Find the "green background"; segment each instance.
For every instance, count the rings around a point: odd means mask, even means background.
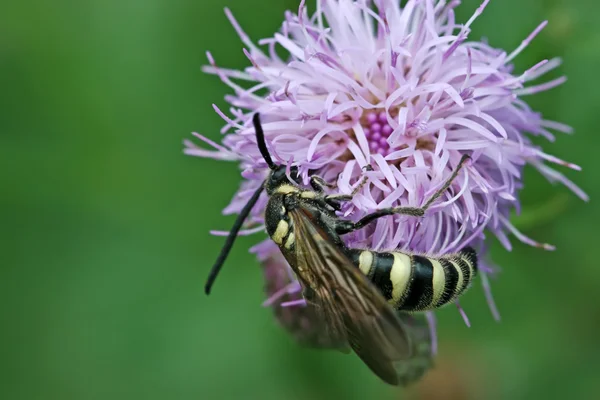
[[[52,1],[32,0],[0,4],[0,174],[1,180],[0,397],[4,399],[334,399],[401,399],[408,395],[383,385],[353,356],[299,349],[274,321],[270,310],[259,307],[263,299],[261,273],[257,262],[245,251],[258,237],[240,239],[211,297],[203,296],[202,285],[224,239],[208,235],[208,229],[228,229],[233,219],[219,214],[237,188],[239,177],[235,164],[183,156],[181,142],[196,130],[216,140],[222,122],[210,106],[214,102],[223,107],[227,88],[215,77],[200,73],[208,49],[222,66],[241,68],[247,64],[242,45],[222,12],[227,5],[253,39],[270,36],[279,26],[285,8],[297,9],[297,0],[125,0]],[[462,300],[473,325],[468,330],[453,306],[438,312],[441,342],[440,367],[417,390],[422,398],[525,399],[596,399],[599,378],[597,333],[600,326],[599,268],[597,255],[600,208],[595,200],[600,198],[598,158],[600,32],[597,19],[600,3],[582,0],[495,0],[475,24],[472,38],[487,37],[492,45],[512,50],[545,18],[551,23],[516,62],[518,72],[542,59],[560,55],[566,62],[555,75],[568,74],[569,80],[563,87],[525,99],[548,117],[575,126],[576,136],[558,135],[557,143],[544,145],[548,152],[583,166],[583,173],[566,171],[594,200],[587,205],[563,188],[549,184],[529,169],[522,198],[526,216],[517,221],[529,236],[557,245],[555,253],[527,247],[514,240],[514,252],[506,252],[492,239],[492,256],[504,270],[492,287],[503,318],[500,324],[493,320],[478,285]],[[458,20],[464,22],[479,4],[472,0],[459,7]]]

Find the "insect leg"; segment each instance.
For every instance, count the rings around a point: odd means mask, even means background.
[[[398,207],[394,208],[386,208],[375,211],[367,215],[358,221],[356,222],[345,220],[339,220],[336,224],[335,228],[336,232],[341,235],[344,234],[361,229],[373,221],[384,216],[395,215],[406,215],[419,217],[424,215],[425,209],[412,207]]]
[[[463,155],[457,167],[450,177],[439,190],[434,193],[430,199],[421,207],[394,207],[377,210],[372,213],[367,215],[358,221],[354,222],[345,220],[339,220],[335,228],[337,233],[341,235],[360,229],[377,219],[385,216],[394,215],[405,215],[417,217],[422,217],[431,204],[441,196],[450,186],[467,160],[471,158],[467,155]]]
[[[456,168],[450,177],[439,190],[435,192],[433,196],[428,200],[422,208],[425,210],[437,199],[448,189],[462,168],[465,162],[470,159],[470,155],[463,155]]]
[[[339,203],[340,202],[344,202],[349,201],[366,185],[368,181],[368,177],[364,176],[359,184],[353,190],[350,194],[335,194],[326,196],[325,199],[327,202],[332,201]],[[367,171],[371,171],[374,169],[370,165],[366,165],[368,166],[364,167]]]
[[[327,188],[333,189],[337,187],[337,184],[333,183],[329,183],[324,180],[320,177],[315,175],[310,177],[310,184],[313,189],[317,192],[321,193],[324,192],[324,189]]]

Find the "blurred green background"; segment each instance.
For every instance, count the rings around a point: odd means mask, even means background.
[[[514,242],[514,251],[508,254],[493,240],[492,256],[504,270],[492,286],[503,320],[494,322],[478,285],[462,301],[473,326],[468,330],[453,306],[439,312],[441,351],[438,369],[411,393],[403,393],[382,385],[355,357],[299,349],[274,321],[270,310],[261,308],[263,282],[258,264],[245,250],[260,238],[240,238],[211,298],[203,295],[202,285],[224,239],[208,235],[208,229],[228,229],[234,219],[219,214],[238,186],[239,174],[234,164],[183,156],[181,142],[196,130],[216,140],[222,122],[210,106],[214,102],[223,107],[227,88],[216,78],[200,72],[208,49],[222,66],[241,68],[247,64],[242,45],[222,12],[227,5],[253,39],[270,36],[279,26],[285,9],[297,9],[297,0],[125,0],[52,1],[32,0],[0,4],[0,149],[2,193],[0,200],[2,235],[0,291],[0,397],[4,399],[334,399],[397,399],[409,397],[467,399],[590,399],[598,397],[600,305],[597,256],[600,208],[594,200],[587,205],[563,188],[550,185],[535,172],[527,170],[523,201],[526,217],[518,221],[529,236],[557,245],[556,252],[546,252]],[[575,126],[576,136],[559,135],[556,143],[544,145],[548,152],[583,166],[583,173],[565,172],[595,199],[600,197],[597,157],[600,95],[597,72],[600,61],[599,3],[581,0],[495,0],[475,24],[472,38],[487,37],[492,45],[512,50],[545,18],[551,23],[516,62],[518,72],[542,59],[559,55],[566,61],[557,74],[568,74],[569,82],[551,92],[526,98],[529,103],[548,117]],[[480,1],[469,0],[459,8],[459,21],[466,21]]]

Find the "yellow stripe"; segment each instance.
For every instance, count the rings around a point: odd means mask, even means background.
[[[272,240],[276,243],[280,245],[282,244],[283,240],[287,234],[289,229],[289,224],[284,220],[280,220],[274,233],[272,237]]]
[[[290,232],[290,233],[287,239],[285,244],[285,248],[290,249],[294,243],[295,239],[295,237],[294,232]]]
[[[392,297],[388,302],[394,305],[398,304],[402,299],[405,293],[411,273],[411,259],[407,254],[393,252],[394,262],[390,274],[390,279],[393,288],[392,293]]]
[[[362,252],[361,253],[359,257],[359,267],[362,272],[366,275],[368,276],[372,266],[373,260],[373,256],[372,252],[366,250]]]
[[[458,273],[458,278],[457,282],[456,287],[453,294],[453,299],[459,294],[462,288],[464,280],[464,275],[461,268],[458,265],[458,264],[451,260],[449,260]]]
[[[472,281],[474,276],[475,276],[476,272],[472,263],[471,263],[469,258],[465,257],[463,259],[466,263],[467,264],[470,271],[470,280],[469,285]]]
[[[283,184],[276,188],[275,193],[286,194],[295,192],[299,192],[300,190],[296,187],[292,185],[288,184]]]
[[[438,260],[432,258],[428,258],[432,264],[433,268],[433,277],[432,281],[433,289],[432,303],[428,306],[434,306],[438,303],[442,296],[444,292],[445,284],[445,276],[443,268],[441,264]]]
[[[313,199],[316,197],[316,193],[313,191],[312,191],[306,190],[308,191],[304,191],[299,195],[303,198],[308,199]]]
[[[467,257],[461,257],[461,260],[466,264],[469,271],[469,279],[466,283],[465,281],[465,286],[461,292],[461,293],[467,290],[473,281],[475,271],[472,265]]]

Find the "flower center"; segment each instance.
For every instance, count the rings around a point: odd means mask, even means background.
[[[369,146],[371,152],[380,154],[385,156],[390,152],[390,147],[387,141],[388,137],[393,131],[392,127],[388,124],[385,112],[368,112],[363,119],[363,124],[364,130]]]

